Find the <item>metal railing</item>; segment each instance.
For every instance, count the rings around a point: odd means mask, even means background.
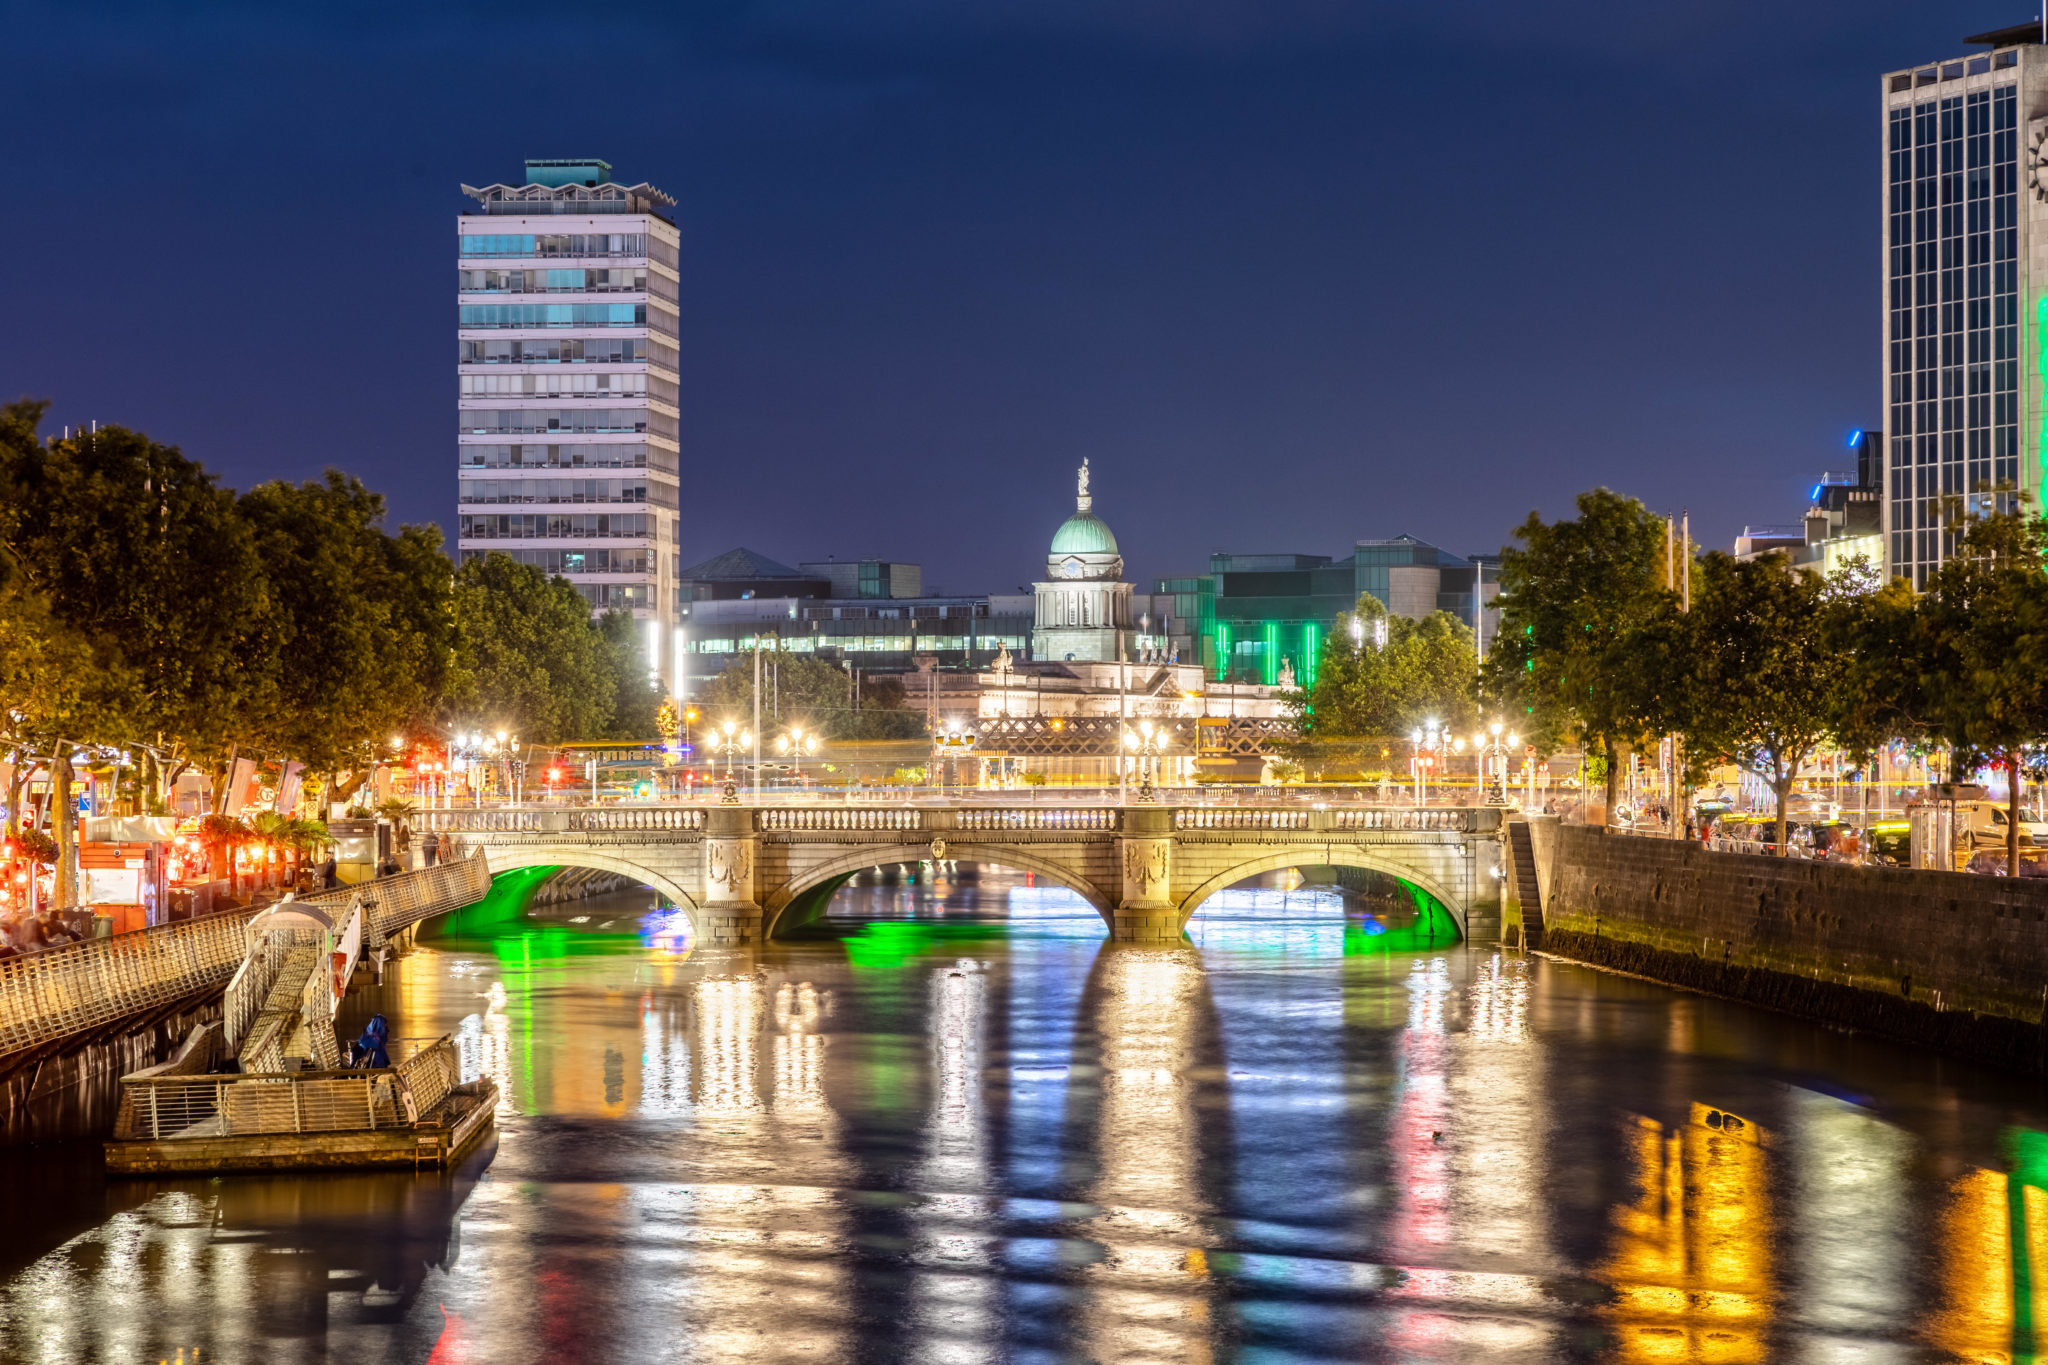
[[[253,908],[201,920],[176,923],[0,961],[0,1057],[99,1028],[145,1011],[179,1003],[224,986],[240,968],[246,953],[246,923],[258,910]],[[480,900],[489,884],[489,870],[480,853],[472,859],[305,897],[306,902],[339,912],[360,893],[385,936],[441,912]]]
[[[409,1055],[394,1068],[363,1071],[317,1071],[212,1075],[140,1073],[122,1079],[122,1097],[112,1135],[115,1140],[150,1141],[409,1128],[441,1104],[458,1082],[459,1068],[452,1038],[445,1035]]]
[[[915,831],[923,828],[922,813],[914,808],[882,807],[797,807],[793,808],[760,808],[756,814],[756,828],[763,831],[871,830],[898,830]]]
[[[1119,812],[1113,808],[1063,807],[1024,807],[1020,808],[963,808],[955,814],[955,827],[962,830],[991,831],[1012,830],[1111,831],[1119,828]]]

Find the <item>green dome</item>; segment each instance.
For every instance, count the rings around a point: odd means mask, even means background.
[[[1118,554],[1116,539],[1107,524],[1089,512],[1077,512],[1061,525],[1051,542],[1050,553],[1055,556],[1066,554]]]

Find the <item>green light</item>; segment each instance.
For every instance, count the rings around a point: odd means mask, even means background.
[[[1320,650],[1320,628],[1315,622],[1304,623],[1302,634],[1303,664],[1301,675],[1301,685],[1305,688],[1312,688],[1316,682]]]
[[[1264,652],[1261,662],[1262,680],[1267,686],[1277,683],[1278,665],[1278,654],[1279,624],[1273,621],[1263,622],[1263,634]]]
[[[2037,369],[2043,381],[2042,426],[2037,442],[2037,457],[2043,472],[2042,486],[2048,486],[2048,293],[2037,299],[2036,318],[2036,341]]]

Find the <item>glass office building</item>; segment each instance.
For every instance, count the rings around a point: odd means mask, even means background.
[[[661,626],[679,620],[678,266],[680,238],[671,216],[674,199],[649,184],[619,184],[606,161],[527,160],[523,183],[461,187],[478,205],[458,218],[458,549],[464,561],[495,550],[570,580],[597,611],[622,608],[649,622],[651,660],[662,661]]]
[[[1206,577],[1156,580],[1153,601],[1171,594],[1175,629],[1193,634],[1181,650],[1190,663],[1198,657],[1208,676],[1229,681],[1275,684],[1289,664],[1302,686],[1314,683],[1321,651],[1340,615],[1352,611],[1361,594],[1372,594],[1391,614],[1417,620],[1441,609],[1493,639],[1497,612],[1491,605],[1498,592],[1498,555],[1457,556],[1404,534],[1393,538],[1357,541],[1347,557],[1295,554],[1213,554]]]
[[[1889,576],[1906,576],[1917,588],[1953,549],[1957,523],[1965,515],[2010,508],[2041,487],[2039,413],[2040,375],[2022,381],[2048,327],[2048,297],[2029,284],[2034,221],[2047,192],[2034,180],[2041,135],[2042,31],[2038,23],[1966,39],[1989,50],[1885,74],[1883,79],[1887,458],[1884,467],[1883,534]]]

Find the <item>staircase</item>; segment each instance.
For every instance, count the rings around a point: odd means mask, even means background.
[[[1506,825],[1513,881],[1512,893],[1520,904],[1525,946],[1539,945],[1545,928],[1539,879],[1533,850],[1533,839],[1528,821],[1517,819]]]

